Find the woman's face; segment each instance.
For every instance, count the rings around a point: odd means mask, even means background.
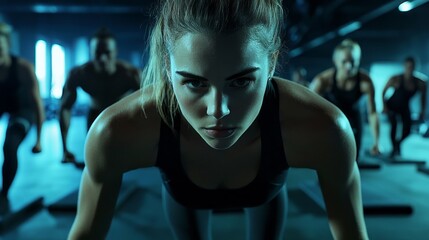
[[[176,98],[182,114],[187,121],[209,146],[216,149],[226,149],[231,147],[251,125],[258,115],[261,107],[268,79],[271,75],[271,58],[267,52],[260,43],[249,36],[250,30],[243,30],[228,34],[215,34],[187,33],[176,41],[169,59],[169,75]]]

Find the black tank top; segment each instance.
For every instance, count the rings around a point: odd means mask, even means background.
[[[11,56],[11,65],[9,71],[7,75],[8,77],[0,82],[0,114],[6,112],[10,113],[14,113],[19,110],[19,105],[18,92],[20,85],[18,79],[18,68],[17,59],[15,56]]]
[[[387,107],[391,110],[396,111],[400,111],[409,109],[409,105],[410,99],[414,96],[417,91],[417,83],[418,85],[417,79],[413,77],[414,85],[415,85],[414,89],[410,90],[408,90],[405,86],[405,80],[404,75],[401,75],[399,88],[395,89],[395,90],[394,94],[387,100]]]
[[[162,121],[161,126],[157,161],[156,165],[160,170],[164,185],[173,198],[178,202],[186,207],[200,209],[233,209],[257,206],[268,202],[276,196],[285,183],[288,167],[284,151],[279,118],[279,106],[277,93],[278,91],[276,83],[273,80],[269,82],[264,98],[262,107],[257,120],[259,121],[261,137],[261,160],[257,176],[247,185],[241,188],[235,189],[219,189],[211,190],[202,188],[193,183],[186,174],[180,159],[180,135],[175,133]],[[180,115],[175,117],[175,132],[179,133],[180,119]]]
[[[356,77],[356,82],[353,88],[349,90],[346,90],[338,88],[337,83],[336,75],[337,71],[335,71],[333,75],[332,84],[332,90],[325,95],[325,98],[331,102],[339,108],[346,116],[350,122],[353,128],[359,128],[360,120],[361,117],[359,108],[358,103],[363,94],[360,89],[361,75],[359,72]]]

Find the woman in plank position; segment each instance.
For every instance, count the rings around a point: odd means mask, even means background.
[[[346,117],[334,106],[304,87],[274,76],[277,58],[281,47],[280,31],[283,20],[282,0],[206,0],[164,0],[151,35],[149,61],[144,72],[144,88],[105,110],[96,120],[87,137],[85,151],[86,168],[83,173],[77,214],[68,239],[103,239],[109,230],[123,174],[128,171],[139,168],[158,167],[163,179],[163,206],[175,239],[211,239],[210,222],[212,210],[243,208],[247,218],[247,239],[284,239],[287,211],[286,175],[289,167],[308,168],[317,171],[327,208],[331,230],[335,239],[368,239],[363,216],[360,188],[360,176],[355,160],[356,150],[352,131]]]

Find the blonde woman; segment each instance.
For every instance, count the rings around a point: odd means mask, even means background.
[[[123,173],[137,168],[158,167],[163,177],[163,203],[166,215],[175,239],[211,239],[210,217],[213,209],[243,208],[247,217],[247,239],[284,239],[287,212],[286,175],[289,167],[310,168],[317,171],[325,198],[333,236],[337,239],[367,239],[362,209],[359,174],[355,161],[355,148],[352,131],[346,117],[332,105],[303,87],[274,76],[277,58],[281,46],[280,31],[283,20],[282,0],[268,0],[231,1],[227,0],[167,0],[162,2],[151,37],[150,59],[145,71],[145,87],[140,91],[120,101],[103,112],[90,129],[85,148],[86,168],[83,173],[77,215],[68,239],[103,239],[108,232]]]

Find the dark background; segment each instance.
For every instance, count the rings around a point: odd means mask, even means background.
[[[417,61],[417,70],[424,74],[429,74],[429,32],[426,27],[429,20],[429,5],[426,0],[418,1],[421,5],[408,12],[398,12],[398,5],[404,1],[390,0],[373,0],[369,1],[353,0],[291,0],[282,2],[287,14],[283,39],[286,46],[285,52],[279,62],[278,75],[289,79],[293,69],[300,66],[307,68],[307,80],[309,81],[319,72],[332,66],[331,56],[333,47],[345,38],[351,38],[360,43],[363,52],[361,66],[369,71],[375,83],[378,93],[391,74],[401,71],[402,60],[408,56],[414,56]],[[66,70],[80,63],[76,56],[78,40],[85,41],[100,27],[108,27],[117,37],[119,49],[119,58],[129,61],[142,69],[146,61],[145,51],[147,34],[153,19],[150,15],[156,0],[66,0],[58,1],[0,0],[0,19],[13,25],[15,30],[13,52],[35,62],[34,43],[40,39],[47,41],[48,46],[56,43],[62,45],[66,50]],[[344,35],[337,33],[340,28],[356,21],[360,22],[361,28]],[[387,64],[389,69],[382,69]]]

